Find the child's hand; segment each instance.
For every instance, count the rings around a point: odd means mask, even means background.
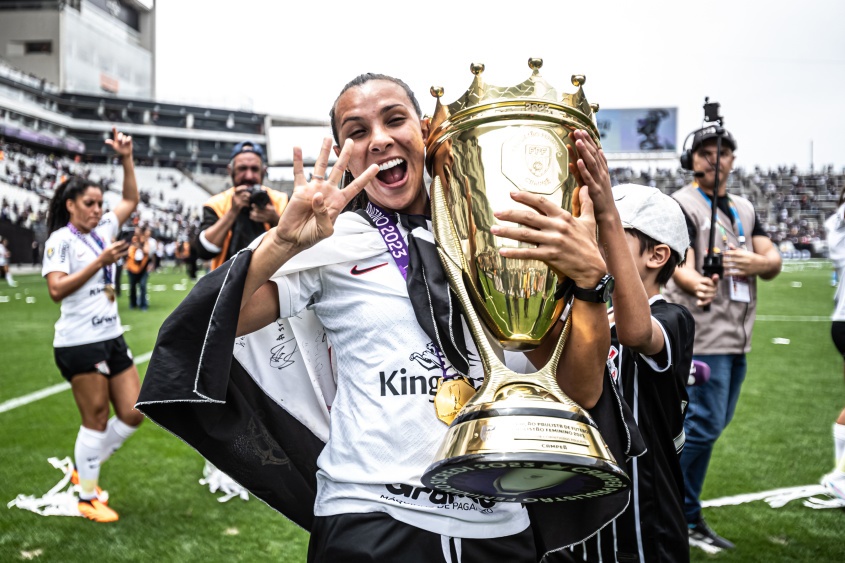
[[[602,150],[598,148],[590,135],[585,130],[576,130],[569,134],[574,141],[577,152],[569,145],[570,159],[570,169],[579,185],[589,187],[590,197],[592,201],[596,220],[600,222],[606,217],[607,213],[615,211],[615,207],[607,161]]]

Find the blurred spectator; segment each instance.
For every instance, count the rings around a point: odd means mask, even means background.
[[[137,227],[126,257],[125,267],[129,280],[129,309],[140,308],[141,311],[148,311],[147,288],[147,282],[150,272],[153,268],[151,253],[151,239],[147,236],[148,230],[143,231]]]
[[[9,249],[9,243],[7,238],[0,238],[0,275],[4,275],[3,276],[10,287],[15,287],[18,285],[14,280],[10,270],[10,263],[11,253]]]

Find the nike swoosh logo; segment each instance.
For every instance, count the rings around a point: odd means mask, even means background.
[[[362,269],[359,269],[357,265],[356,265],[350,270],[350,274],[358,276],[382,267],[388,264],[387,262],[378,265]]]

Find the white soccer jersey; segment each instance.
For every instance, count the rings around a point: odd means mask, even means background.
[[[839,282],[835,295],[835,308],[831,319],[838,322],[845,321],[845,295],[843,295],[843,289],[845,285],[842,281],[842,276],[845,275],[845,220],[842,219],[845,214],[845,205],[841,205],[834,214],[828,217],[824,224],[827,236],[829,252],[829,256],[833,263],[834,267],[837,271]]]
[[[105,283],[102,269],[75,292],[62,300],[60,318],[55,324],[54,347],[67,347],[103,341],[118,337],[123,333],[116,303],[109,300],[104,292]],[[42,271],[42,276],[58,271],[70,274],[77,272],[95,260],[101,251],[91,234],[79,234],[86,240],[88,245],[66,227],[62,227],[51,234],[45,244]],[[112,212],[104,214],[95,230],[100,239],[108,246],[117,235],[120,227],[117,216]]]
[[[387,250],[371,258],[319,267],[275,278],[279,289],[281,317],[291,317],[309,306],[325,327],[337,365],[337,394],[331,406],[331,435],[318,460],[318,488],[315,512],[317,516],[382,511],[401,521],[445,536],[476,538],[499,537],[519,533],[529,525],[527,513],[519,503],[495,503],[446,494],[424,488],[420,479],[427,466],[432,463],[448,427],[435,416],[433,399],[438,379],[445,373],[455,373],[418,324],[408,296],[406,283]],[[484,376],[467,328],[464,335],[470,349],[471,377],[477,388]]]

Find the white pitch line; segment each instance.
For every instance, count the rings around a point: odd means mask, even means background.
[[[794,322],[831,322],[831,316],[798,316],[776,315],[759,315],[755,318],[758,321]]]
[[[6,412],[61,392],[72,388],[68,382],[63,382],[17,398],[11,399],[0,404],[0,413]],[[135,364],[138,365],[145,363],[150,359],[152,352],[148,352],[135,358]]]
[[[794,493],[805,492],[814,494],[818,494],[819,485],[805,485],[801,486],[791,487],[777,489],[755,493],[750,493],[702,501],[702,507],[709,507],[732,506],[759,500],[763,500],[769,497],[789,493]]]

